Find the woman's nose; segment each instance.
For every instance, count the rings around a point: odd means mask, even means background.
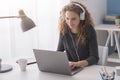
[[[69,24],[73,23],[71,22],[73,21],[69,20]]]

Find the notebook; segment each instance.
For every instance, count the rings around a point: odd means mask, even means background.
[[[39,70],[44,72],[48,72],[62,74],[69,75],[73,75],[78,72],[82,70],[84,68],[77,68],[73,70],[71,69],[69,65],[69,61],[67,57],[67,54],[65,52],[51,51],[47,50],[33,49],[34,54],[36,59]]]

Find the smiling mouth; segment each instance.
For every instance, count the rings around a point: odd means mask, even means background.
[[[74,27],[74,25],[70,25],[70,27]]]

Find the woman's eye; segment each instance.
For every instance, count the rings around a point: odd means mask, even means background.
[[[66,20],[69,20],[69,18],[66,18]]]
[[[72,18],[72,20],[76,20],[76,18]]]
[[[72,20],[73,21],[77,19],[75,18],[70,18],[72,19],[66,18],[66,20]]]

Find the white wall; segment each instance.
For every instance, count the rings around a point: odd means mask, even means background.
[[[70,0],[73,1],[79,2],[85,5],[89,11],[90,12],[95,24],[99,24],[102,23],[102,20],[106,14],[106,12],[107,4],[106,6],[107,2],[106,4],[107,0]]]
[[[11,56],[14,57],[24,57],[33,56],[33,52],[32,49],[37,47],[37,32],[36,30],[37,26],[35,28],[30,30],[26,32],[22,32],[20,23],[21,21],[21,19],[13,19],[11,20],[10,21],[10,32],[11,46],[10,45],[11,52]],[[37,22],[36,18],[37,17],[36,14],[37,9],[36,11],[37,5],[36,7],[37,1],[35,0],[14,0],[11,2],[10,0],[9,5],[9,15],[18,15],[18,13],[19,9],[23,9],[26,15],[34,21],[36,25],[37,25],[36,22]]]
[[[0,58],[4,57],[6,59],[10,57],[10,47],[9,49],[10,45],[10,39],[9,28],[10,30],[9,25],[9,20],[4,19],[0,19]],[[8,15],[9,12],[8,7],[8,2],[6,0],[2,0],[4,1],[0,2],[0,16]],[[5,6],[5,4],[6,4],[6,5]],[[7,55],[7,56],[6,57],[6,55]]]
[[[58,29],[58,22],[59,14],[61,7],[63,7],[67,2],[68,4],[69,0],[64,0],[66,1],[62,0],[57,1],[59,0],[51,0],[49,3],[48,0],[43,1],[39,0],[38,1],[38,8],[37,7],[38,11],[37,9],[38,13],[37,11],[38,19],[38,31],[39,29],[38,33],[39,31],[38,37],[39,35],[38,41],[39,47],[40,49],[55,50],[57,49],[58,41],[59,32]],[[43,7],[39,7],[42,5],[39,5],[40,4],[43,2],[47,4],[42,4]]]
[[[36,28],[33,29],[29,31],[23,33],[21,29],[20,23],[21,19],[17,18],[13,18],[9,19],[8,18],[6,19],[0,19],[0,40],[1,38],[0,43],[0,58],[4,59],[3,60],[3,61],[7,59],[18,57],[23,57],[32,56],[33,54],[32,50],[33,48],[37,47],[37,35],[36,37],[37,32],[35,30]],[[3,16],[16,16],[20,15],[18,13],[19,9],[23,9],[27,16],[30,18],[36,23],[36,6],[37,8],[36,3],[37,3],[36,0],[11,0],[13,1],[7,0],[3,0],[2,2],[1,0],[0,7],[0,14],[1,18]]]
[[[57,1],[58,0],[49,0],[51,1],[45,0],[11,0],[13,1],[7,0],[5,0],[0,3],[0,9],[1,11],[0,16],[17,16],[18,14],[19,9],[23,9],[26,15],[30,18],[36,23],[36,27],[33,29],[29,31],[23,33],[20,26],[20,19],[4,19],[0,20],[0,39],[1,37],[0,44],[0,58],[4,59],[4,60],[9,58],[22,57],[27,57],[34,56],[33,53],[32,49],[37,48],[43,49],[56,50],[58,42],[58,38],[59,34],[58,29],[58,22],[59,12],[62,6],[66,4],[70,0],[64,0],[66,1],[61,0]]]

